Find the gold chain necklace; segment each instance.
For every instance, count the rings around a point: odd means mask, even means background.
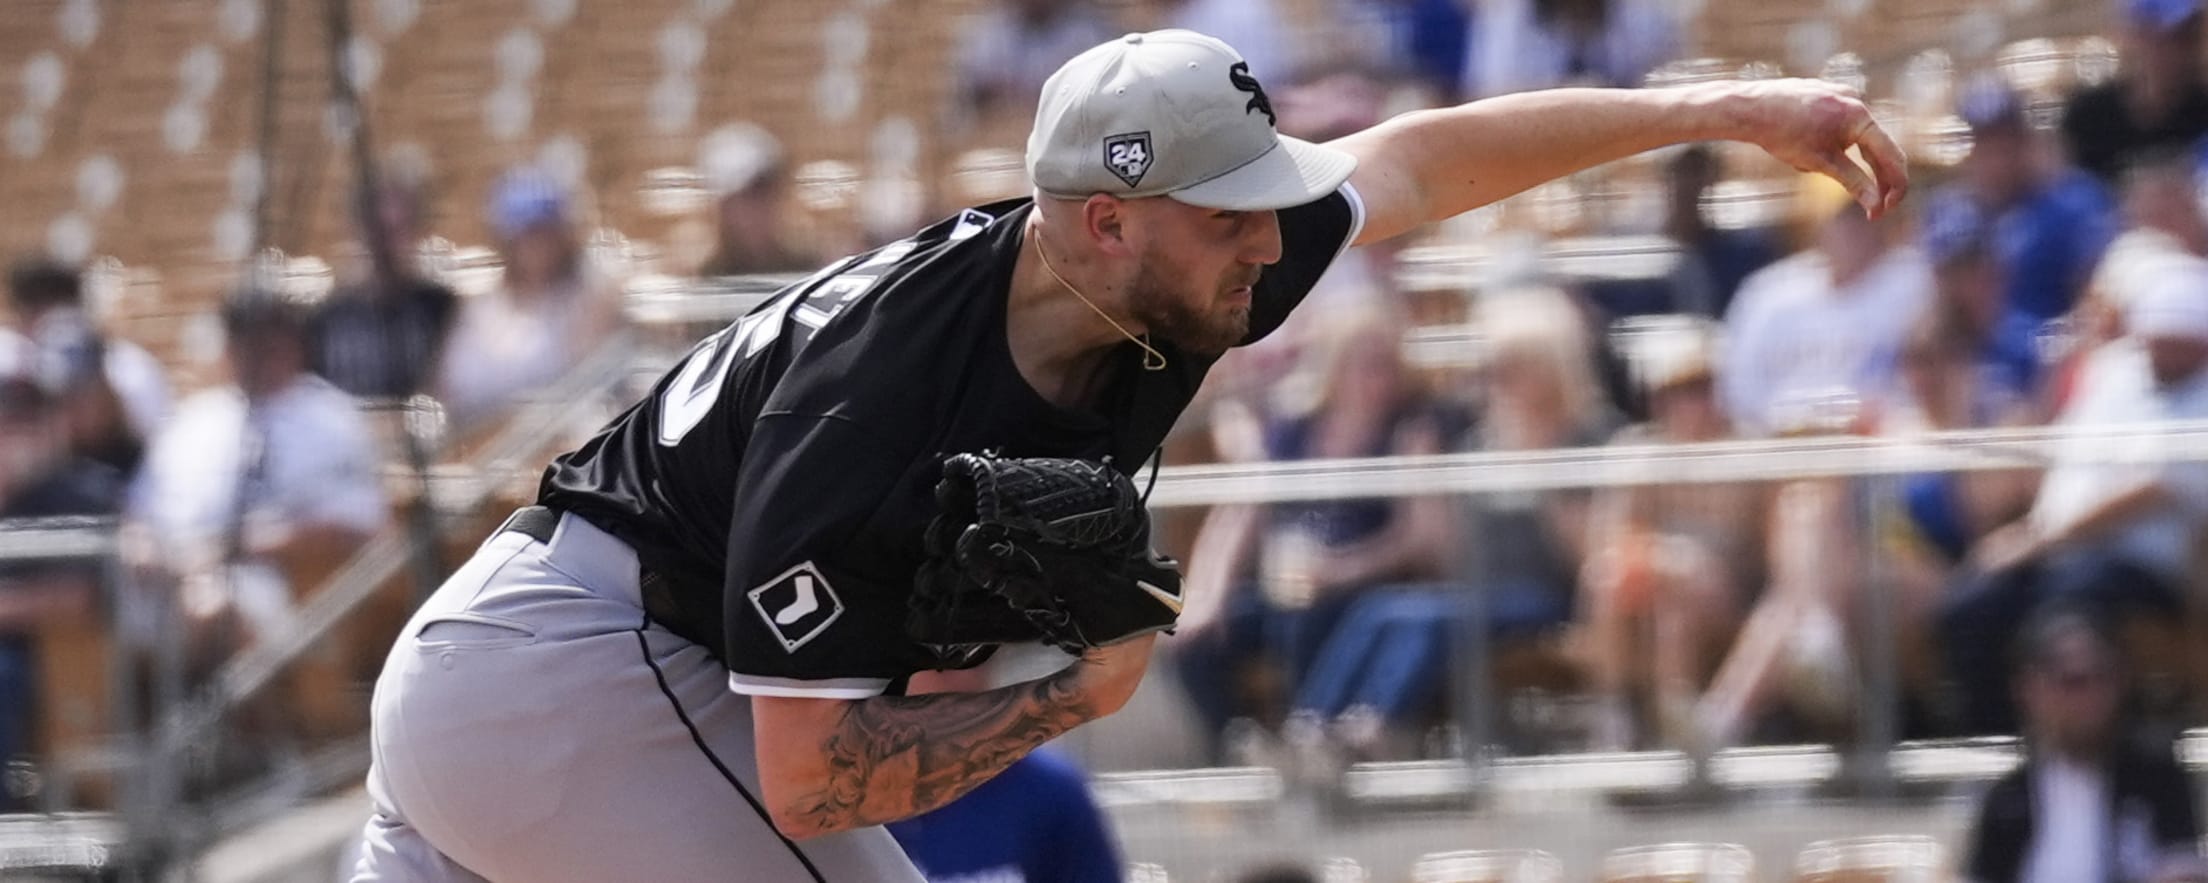
[[[1043,248],[1039,231],[1033,237],[1037,253],[1046,272],[1061,285],[1116,330],[1144,351],[1143,368],[1149,371],[1163,370],[1167,365],[1166,357],[1146,342],[1145,335],[1139,336],[1129,332],[1123,325],[1103,311],[1055,270]]]

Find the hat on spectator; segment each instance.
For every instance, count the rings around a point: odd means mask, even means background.
[[[1948,191],[1934,197],[1927,206],[1920,227],[1922,244],[1927,257],[1937,266],[1946,266],[1988,255],[1991,249],[1991,228],[1985,213],[1969,195],[1960,191]]]
[[[1026,156],[1029,175],[1039,192],[1075,200],[1099,193],[1131,198],[1165,195],[1190,205],[1227,210],[1271,210],[1310,203],[1338,189],[1357,165],[1353,155],[1279,134],[1272,101],[1239,53],[1220,40],[1191,31],[1174,29],[1130,34],[1087,50],[1061,66],[1044,84]]]
[[[771,133],[753,123],[741,122],[727,125],[713,131],[701,142],[698,166],[703,186],[717,198],[744,192],[763,182],[783,164],[785,155],[781,144]]]
[[[2127,0],[2125,7],[2127,20],[2134,26],[2158,32],[2165,32],[2176,28],[2197,17],[2202,11],[2199,0]]]
[[[2133,335],[2144,338],[2179,338],[2208,342],[2208,271],[2197,265],[2174,265],[2167,271],[2153,274],[2130,303],[2125,314],[2126,328]]]
[[[1691,382],[1711,379],[1715,375],[1721,334],[1718,324],[1701,316],[1681,315],[1644,316],[1621,321],[1612,335],[1626,356],[1633,375],[1645,389],[1656,391]]]
[[[2026,126],[2025,103],[2021,94],[1996,72],[1988,71],[1974,76],[1965,87],[1957,102],[1957,113],[1975,133],[1992,130],[2023,130]]]
[[[489,210],[491,225],[501,239],[512,239],[533,228],[564,223],[567,209],[567,198],[563,187],[552,177],[542,170],[525,166],[511,170],[501,177],[494,188]]]

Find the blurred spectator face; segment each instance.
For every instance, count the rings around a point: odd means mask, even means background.
[[[236,385],[250,399],[260,399],[283,390],[305,371],[306,361],[304,330],[296,318],[280,312],[269,312],[283,307],[251,307],[243,310],[233,308],[226,318],[226,352]]]
[[[1999,75],[1990,72],[1979,75],[1966,84],[1957,101],[1957,112],[1969,126],[1973,146],[1963,166],[1968,186],[1982,205],[1995,212],[2008,207],[2028,195],[2035,183],[2034,138],[2025,113],[2025,99]]]
[[[1987,205],[1997,208],[2009,206],[2030,194],[2035,177],[2031,132],[2021,126],[2005,124],[1974,130],[1973,146],[1965,165],[1965,172],[1971,188]]]
[[[2043,644],[2027,663],[2019,680],[2019,696],[2032,736],[2048,747],[2076,756],[2092,756],[2111,736],[2122,697],[2122,679],[2114,653],[2094,632],[2081,626],[2056,632],[2041,639]]]
[[[1899,356],[1899,367],[1905,390],[1931,423],[1937,428],[1959,428],[1969,422],[1969,399],[1977,372],[1975,341],[1961,328],[1936,313],[1912,328]]]
[[[1988,213],[1974,198],[1953,191],[1941,194],[1927,206],[1920,227],[1923,250],[1932,264],[1936,296],[1935,309],[1943,327],[1926,328],[1921,324],[1911,338],[1932,338],[1960,331],[1979,337],[1992,330],[2004,306],[2003,272],[1993,245]]]
[[[716,204],[718,237],[723,250],[764,249],[777,235],[784,189],[780,177],[768,177],[745,189],[725,195]]]
[[[395,184],[387,184],[382,187],[375,203],[376,217],[391,245],[395,248],[406,247],[422,238],[423,207],[420,193],[412,188]]]
[[[1715,371],[1720,343],[1718,325],[1706,319],[1680,315],[1637,318],[1619,326],[1613,339],[1618,350],[1627,360],[1636,381],[1645,390],[1650,423],[1659,437],[1675,441],[1709,440],[1727,435],[1731,430],[1718,397]]]
[[[2208,342],[2193,338],[2168,336],[2151,336],[2144,339],[2156,383],[2163,387],[2175,386],[2191,380],[2208,364]]]
[[[1489,368],[1490,393],[1496,410],[1521,414],[1549,414],[1564,411],[1563,383],[1549,358],[1537,352],[1515,348],[1498,355]]]
[[[577,256],[577,247],[568,229],[563,225],[548,222],[531,225],[509,240],[507,246],[508,274],[517,290],[531,292],[547,288],[569,275]]]
[[[2203,216],[2197,181],[2189,157],[2179,156],[2143,164],[2132,170],[2126,179],[2124,205],[2127,221],[2136,227],[2158,230],[2170,234],[2196,254],[2208,253],[2208,219]]]
[[[1664,438],[1685,439],[1705,439],[1723,435],[1726,425],[1716,394],[1714,378],[1706,373],[1668,383],[1652,391],[1649,400],[1650,414],[1660,433]]]
[[[519,294],[534,294],[552,286],[574,272],[579,254],[568,215],[567,199],[561,185],[547,175],[534,169],[522,168],[507,173],[495,186],[490,205],[490,219],[504,246],[508,287]]]
[[[1476,308],[1476,320],[1486,338],[1486,357],[1483,371],[1486,408],[1482,419],[1484,443],[1495,449],[1527,449],[1562,445],[1571,432],[1584,426],[1598,414],[1601,406],[1584,320],[1568,294],[1560,290],[1538,287],[1485,294]]]
[[[1406,387],[1405,367],[1402,362],[1400,332],[1390,325],[1374,321],[1359,326],[1345,342],[1337,362],[1331,401],[1362,403],[1384,408],[1390,407],[1401,399]]]
[[[1972,328],[1981,331],[1991,328],[1998,319],[2002,305],[2002,278],[2000,266],[1990,252],[1981,250],[1940,262],[1935,268],[1935,281],[1939,297],[1950,303]]]
[[[1834,213],[1816,232],[1816,247],[1826,258],[1835,282],[1843,284],[1850,282],[1870,267],[1887,250],[1886,238],[1879,225],[1869,220],[1858,207],[1851,205]]]

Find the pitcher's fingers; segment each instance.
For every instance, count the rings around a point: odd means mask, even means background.
[[[1874,122],[1867,121],[1858,131],[1854,142],[1875,177],[1880,200],[1879,204],[1881,211],[1898,207],[1908,188],[1907,158],[1904,152],[1885,130]]]
[[[1883,213],[1881,198],[1869,176],[1852,159],[1842,154],[1816,154],[1811,161],[1812,171],[1826,175],[1841,184],[1868,216],[1874,219]]]

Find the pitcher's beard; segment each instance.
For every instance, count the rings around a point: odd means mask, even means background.
[[[1155,335],[1185,352],[1204,357],[1217,357],[1243,340],[1248,335],[1249,305],[1242,304],[1206,312],[1191,306],[1185,298],[1177,297],[1166,275],[1146,262],[1140,269],[1129,290],[1129,301],[1134,317]]]

